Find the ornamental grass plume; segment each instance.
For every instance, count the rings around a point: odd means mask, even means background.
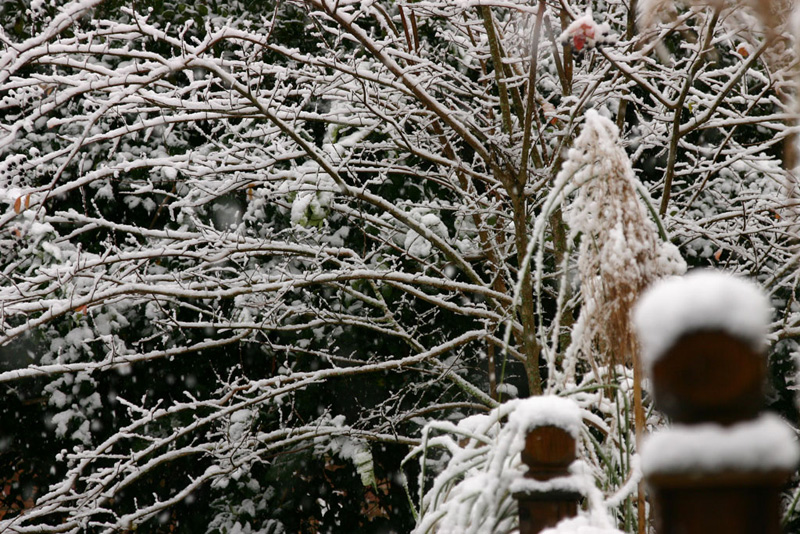
[[[588,110],[583,130],[572,148],[561,172],[569,175],[578,192],[568,211],[572,239],[580,236],[578,264],[583,303],[574,335],[574,344],[595,368],[599,365],[635,364],[637,350],[630,323],[631,310],[639,295],[652,281],[666,275],[685,272],[685,264],[674,246],[662,240],[657,227],[639,197],[637,183],[629,159],[621,146],[617,126],[594,110]]]
[[[630,161],[620,143],[618,128],[610,120],[589,109],[582,131],[561,170],[579,191],[568,212],[572,238],[580,237],[578,265],[583,303],[573,334],[572,350],[580,351],[588,359],[598,380],[602,375],[597,371],[600,365],[608,367],[613,377],[615,367],[620,364],[633,367],[634,382],[633,386],[634,424],[637,448],[640,444],[645,424],[641,385],[642,376],[637,343],[631,323],[632,309],[641,292],[654,280],[665,275],[683,273],[686,267],[676,248],[660,238],[656,224],[648,215],[637,193],[637,183]],[[637,500],[638,532],[643,534],[646,525],[644,488],[640,483]]]

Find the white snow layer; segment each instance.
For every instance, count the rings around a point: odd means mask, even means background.
[[[682,277],[670,277],[657,282],[641,297],[634,310],[634,322],[641,344],[643,366],[649,371],[657,360],[673,346],[682,335],[705,330],[720,330],[751,344],[757,350],[763,350],[771,312],[771,308],[767,297],[759,287],[748,281],[717,271],[699,270]]]
[[[524,431],[541,426],[554,426],[564,429],[577,439],[579,438],[582,419],[580,409],[576,403],[568,399],[554,396],[538,396],[521,400],[509,417],[509,423],[516,426]]]
[[[594,486],[594,478],[592,475],[591,468],[584,462],[580,460],[576,460],[569,467],[569,475],[557,477],[546,481],[540,481],[532,478],[520,477],[514,480],[508,489],[513,493],[544,493],[561,491],[570,492],[575,492],[582,495],[588,495]]]
[[[581,517],[569,518],[561,521],[554,527],[546,529],[540,534],[623,534],[623,532],[617,529],[605,526],[594,524],[590,517],[580,516]]]
[[[794,431],[776,414],[763,414],[759,418],[727,427],[711,423],[696,425],[677,425],[650,435],[643,443],[641,456],[643,472],[647,475],[658,473],[684,473],[689,472],[712,473],[725,471],[746,472],[767,472],[777,470],[793,470],[800,460],[800,451]]]
[[[404,240],[404,246],[410,255],[419,258],[426,258],[432,253],[432,243],[414,230],[409,229]],[[412,213],[412,217],[433,233],[445,240],[449,239],[448,231],[446,225],[442,222],[438,216],[432,213],[428,213],[420,216],[416,213]]]

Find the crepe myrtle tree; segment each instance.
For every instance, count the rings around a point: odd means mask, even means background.
[[[780,25],[763,26],[745,5],[718,3],[711,7],[649,2],[647,26],[636,29],[636,1],[491,2],[309,0],[259,3],[83,0],[15,2],[3,3],[0,66],[0,336],[7,436],[0,444],[5,478],[14,481],[0,524],[8,532],[119,532],[137,528],[256,532],[408,529],[415,519],[405,492],[424,491],[426,476],[404,482],[398,466],[426,423],[489,411],[509,397],[547,392],[575,396],[595,405],[596,477],[609,493],[629,482],[634,444],[618,410],[631,388],[621,387],[627,354],[607,359],[594,355],[614,349],[613,339],[599,344],[573,328],[584,301],[577,271],[580,241],[604,234],[591,231],[591,217],[570,214],[574,191],[593,178],[571,158],[575,181],[562,165],[590,110],[615,123],[633,174],[621,168],[628,192],[660,230],[656,241],[675,243],[690,266],[718,265],[755,278],[772,293],[777,312],[773,330],[783,368],[797,349],[796,188],[783,149],[792,145],[791,44]],[[570,217],[581,217],[581,233],[570,228]],[[619,520],[631,525],[630,507]]]

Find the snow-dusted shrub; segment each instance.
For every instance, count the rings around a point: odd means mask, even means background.
[[[611,532],[616,522],[612,510],[619,506],[636,487],[636,483],[641,477],[636,460],[628,481],[606,497],[596,484],[604,478],[602,465],[591,463],[597,460],[596,440],[585,425],[584,420],[603,429],[602,421],[590,409],[578,407],[587,401],[589,397],[578,397],[579,401],[553,396],[509,400],[490,412],[465,418],[455,425],[436,421],[424,427],[422,444],[413,449],[405,461],[418,460],[421,466],[419,485],[418,519],[414,534],[437,533],[491,534],[515,531],[518,523],[518,508],[513,493],[529,487],[544,491],[550,488],[568,489],[584,494],[587,505],[574,525]],[[527,469],[520,459],[528,430],[540,426],[558,426],[569,432],[578,441],[578,459],[570,466],[570,476],[545,482],[534,481],[523,477]],[[429,485],[425,474],[427,469],[435,471]]]
[[[623,185],[629,182],[623,152],[644,191],[622,194],[622,209],[652,197],[657,217],[638,206],[629,215],[656,221],[692,267],[713,264],[757,278],[771,293],[782,370],[798,351],[796,189],[782,162],[782,145],[795,135],[788,100],[792,43],[760,35],[751,12],[739,2],[676,9],[641,33],[628,3],[593,0],[480,2],[315,0],[195,2],[175,0],[11,0],[0,3],[0,379],[7,386],[0,449],[16,461],[2,462],[0,477],[36,472],[31,484],[10,485],[26,505],[0,518],[0,530],[65,532],[186,529],[352,531],[411,528],[414,522],[396,473],[409,448],[421,445],[420,429],[432,421],[454,421],[496,408],[504,399],[546,392],[579,400],[591,429],[583,434],[585,460],[603,495],[624,495],[611,508],[621,527],[633,530],[628,488],[638,480],[628,409],[632,398],[630,369],[586,362],[605,361],[574,325],[602,284],[580,283],[578,238],[569,208],[577,193],[604,203],[616,188],[578,191],[562,171],[579,137],[587,124],[605,141],[615,132],[591,117],[590,109],[617,125],[619,142],[603,144]],[[598,270],[597,276],[632,275],[639,266],[613,256],[619,231],[606,259],[629,273]]]

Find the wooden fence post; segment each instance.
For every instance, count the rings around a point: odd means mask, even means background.
[[[642,450],[642,465],[654,510],[655,530],[658,534],[776,534],[780,532],[780,490],[795,468],[798,458],[798,449],[793,431],[775,415],[762,413],[767,360],[758,349],[759,340],[737,335],[736,329],[723,325],[693,325],[689,322],[684,330],[659,354],[651,358],[649,369],[655,406],[672,419],[673,426],[656,432],[645,440]],[[649,340],[641,339],[645,347]]]
[[[560,427],[547,425],[530,429],[526,436],[525,447],[521,454],[522,462],[529,467],[524,478],[538,482],[546,482],[563,477],[570,477],[569,467],[576,458],[576,440],[568,431]],[[575,516],[583,496],[577,489],[538,489],[534,486],[514,493],[519,505],[519,534],[537,534],[547,528],[554,526],[563,519]],[[562,488],[569,488],[569,484],[565,484]]]

